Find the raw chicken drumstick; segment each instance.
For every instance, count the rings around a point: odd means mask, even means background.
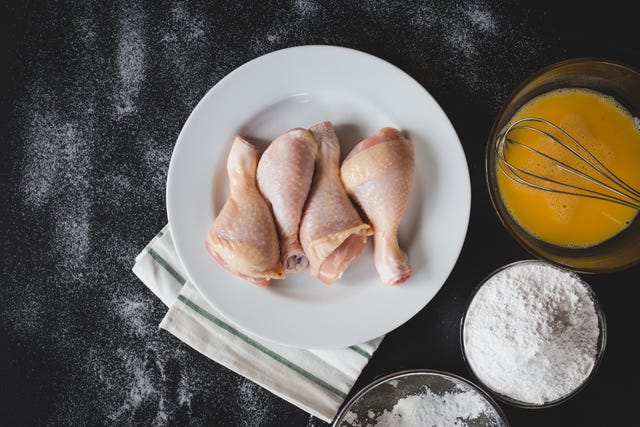
[[[348,193],[364,211],[374,230],[374,262],[379,275],[385,284],[392,285],[403,283],[413,274],[406,253],[400,249],[397,238],[398,228],[407,206],[414,169],[414,151],[412,143],[397,130],[392,128],[383,128],[376,134],[360,142],[346,157],[341,167],[341,178]]]
[[[364,223],[345,191],[340,178],[339,164],[340,148],[338,139],[330,122],[323,122],[313,126],[310,130],[318,143],[318,153],[315,172],[300,226],[300,242],[309,261],[308,272],[328,284],[340,278],[348,266],[364,249],[371,227]]]
[[[234,274],[259,286],[267,286],[271,280],[284,277],[284,268],[280,260],[279,242],[271,210],[256,186],[256,174],[258,155],[256,147],[237,135],[232,145],[227,162],[227,169],[230,186],[230,194],[222,209],[209,230],[206,242],[207,250],[222,266]]]
[[[281,259],[288,273],[306,269],[308,262],[300,244],[299,237],[300,223],[304,206],[312,181],[318,148],[315,139],[307,129],[297,128],[285,133],[274,140],[263,153],[258,164],[257,173],[257,182],[260,190],[271,206],[280,241]]]

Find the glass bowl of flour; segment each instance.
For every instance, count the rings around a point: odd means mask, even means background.
[[[500,401],[522,408],[545,408],[563,403],[584,389],[596,371],[604,353],[606,341],[606,322],[602,308],[590,286],[575,273],[540,260],[526,260],[509,264],[494,271],[477,286],[470,298],[461,322],[461,347],[464,360],[475,381],[489,391]]]
[[[376,380],[362,389],[347,402],[334,420],[333,427],[360,427],[447,426],[470,427],[509,427],[509,423],[498,404],[484,391],[466,379],[449,373],[432,370],[408,370],[391,374]]]

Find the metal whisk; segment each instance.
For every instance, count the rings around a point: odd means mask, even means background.
[[[577,140],[560,127],[547,120],[539,118],[523,118],[509,125],[499,137],[495,149],[498,159],[499,169],[508,177],[518,183],[544,191],[603,200],[624,205],[640,211],[640,192],[628,184],[609,169]],[[552,173],[535,172],[523,165],[518,165],[512,160],[509,151],[510,146],[516,146],[531,152],[537,160],[546,162],[568,176],[579,177],[578,181],[595,185],[577,185],[564,178],[559,178]],[[550,150],[544,148],[544,144],[555,144],[567,153],[564,161],[552,155]],[[518,132],[534,132],[539,143],[528,145],[518,138]]]

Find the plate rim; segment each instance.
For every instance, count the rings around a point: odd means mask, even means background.
[[[223,316],[226,321],[252,336],[277,345],[288,347],[308,349],[337,349],[365,343],[385,335],[401,326],[423,309],[440,291],[450,276],[458,261],[468,234],[471,206],[471,183],[468,162],[459,136],[450,119],[442,107],[426,88],[405,71],[392,63],[370,53],[347,47],[332,45],[310,44],[293,46],[272,51],[254,58],[238,66],[219,80],[202,96],[185,121],[177,137],[172,153],[167,175],[165,195],[168,221],[169,228],[174,239],[175,252],[182,265],[189,280],[208,303]],[[255,332],[252,328],[237,323],[207,295],[193,278],[184,260],[184,254],[175,238],[175,220],[172,220],[172,199],[171,190],[176,168],[176,154],[186,131],[197,115],[200,109],[204,108],[204,100],[238,74],[271,56],[284,55],[288,52],[309,49],[315,50],[338,51],[351,55],[357,55],[387,67],[412,85],[431,101],[441,115],[443,122],[456,140],[452,147],[463,160],[462,165],[465,172],[463,182],[463,194],[459,196],[465,196],[463,229],[460,230],[462,238],[453,247],[457,256],[451,258],[451,264],[438,287],[430,298],[410,312],[401,321],[392,323],[382,332],[369,333],[367,337],[363,338],[352,339],[347,343],[343,341],[336,344],[315,345],[309,344],[309,340],[292,339],[286,341]]]

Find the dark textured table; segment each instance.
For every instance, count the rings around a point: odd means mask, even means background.
[[[0,425],[271,425],[320,426],[324,423],[197,353],[157,326],[167,309],[130,271],[135,256],[166,222],[164,185],[174,143],[187,116],[207,90],[228,73],[250,59],[281,48],[307,44],[331,44],[355,48],[383,58],[409,73],[435,97],[452,121],[464,147],[472,182],[472,207],[468,235],[459,260],[441,291],[421,312],[398,329],[389,333],[353,388],[352,394],[377,377],[401,369],[432,368],[470,377],[462,360],[458,339],[459,320],[469,292],[491,270],[510,262],[531,257],[505,231],[492,209],[484,181],[483,154],[491,122],[508,93],[529,74],[555,61],[580,56],[599,56],[640,66],[640,47],[635,14],[623,7],[561,10],[503,1],[436,2],[366,1],[352,2],[302,0],[289,2],[139,2],[15,2],[3,4],[6,76],[3,80],[2,209],[1,257],[2,409]],[[630,349],[637,335],[637,303],[630,295],[640,283],[640,266],[619,273],[586,276],[603,304],[610,330],[604,361],[587,389],[563,405],[543,410],[526,410],[502,405],[513,426],[568,425],[608,426],[638,419],[633,414],[637,392],[631,380],[638,360]]]

